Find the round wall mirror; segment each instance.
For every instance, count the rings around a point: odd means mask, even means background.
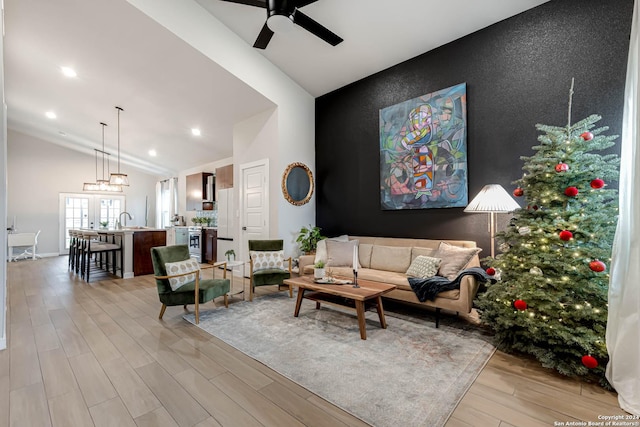
[[[282,182],[282,188],[283,194],[286,200],[293,205],[300,206],[309,202],[313,193],[314,187],[313,176],[309,167],[302,163],[297,162],[288,165],[283,175]]]

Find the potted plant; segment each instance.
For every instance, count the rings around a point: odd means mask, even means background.
[[[235,258],[235,251],[232,249],[230,249],[226,251],[225,254],[224,254],[229,262],[233,261]]]
[[[314,278],[316,279],[320,279],[324,278],[326,273],[325,270],[325,262],[321,260],[320,260],[314,264]]]
[[[102,229],[106,229],[108,227],[109,223],[109,221],[102,221],[101,220],[100,225]]]
[[[318,241],[324,239],[325,237],[321,235],[319,227],[309,225],[308,227],[304,226],[301,229],[295,241],[299,244],[300,249],[303,253],[308,254],[315,253]]]

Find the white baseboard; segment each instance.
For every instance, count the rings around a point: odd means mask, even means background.
[[[123,279],[127,279],[134,278],[134,273],[125,273],[123,277]]]
[[[7,348],[6,343],[6,335],[1,337],[0,338],[0,350],[5,350]]]

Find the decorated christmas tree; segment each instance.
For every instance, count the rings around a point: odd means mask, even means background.
[[[501,279],[479,296],[477,301],[482,320],[494,329],[497,339],[504,350],[528,353],[534,356],[546,367],[553,368],[565,375],[598,381],[605,386],[604,370],[608,359],[605,342],[610,258],[617,219],[617,191],[608,187],[618,178],[619,160],[615,154],[593,153],[611,147],[618,136],[605,136],[608,127],[595,127],[601,117],[593,115],[571,125],[572,83],[570,92],[568,122],[566,127],[535,125],[541,133],[532,157],[522,157],[524,174],[515,184],[514,196],[526,199],[525,207],[516,211],[507,230],[497,235],[502,253],[494,259],[487,259],[488,273],[497,275]]]

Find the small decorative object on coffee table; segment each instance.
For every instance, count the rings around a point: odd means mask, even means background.
[[[353,281],[353,286],[354,288],[358,288],[360,287],[357,281],[358,267],[358,246],[354,244],[353,253],[353,259],[352,261],[354,278]]]
[[[320,260],[314,264],[314,278],[319,279],[320,279],[324,278],[326,273],[325,269],[325,265],[324,261]]]

